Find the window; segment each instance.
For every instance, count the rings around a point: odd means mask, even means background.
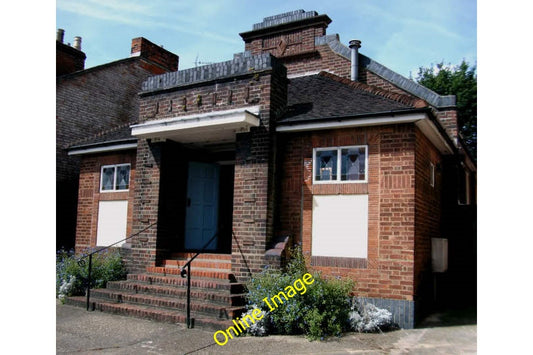
[[[346,147],[316,148],[313,151],[313,183],[334,183],[357,182],[367,182],[367,146],[344,146]]]
[[[130,164],[120,164],[116,165],[110,165],[102,166],[101,173],[101,186],[100,191],[104,192],[109,191],[123,191],[129,189],[130,171]]]

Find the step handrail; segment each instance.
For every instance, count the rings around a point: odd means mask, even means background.
[[[109,245],[101,248],[90,253],[82,256],[76,262],[82,267],[85,263],[85,258],[89,258],[88,273],[87,279],[86,294],[86,307],[88,312],[90,308],[90,296],[92,261],[92,257],[93,255],[109,248],[117,244],[130,239],[134,237],[139,235],[147,230],[157,224],[157,222],[154,222],[140,231],[133,234],[127,237]]]
[[[193,327],[190,316],[190,287],[191,265],[192,261],[199,255],[204,252],[207,247],[218,235],[218,231],[216,231],[209,241],[203,246],[201,250],[194,255],[186,264],[181,267],[180,275],[183,279],[187,275],[187,316],[186,320],[187,328],[189,329]]]

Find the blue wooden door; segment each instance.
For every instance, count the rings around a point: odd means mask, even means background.
[[[217,232],[218,220],[219,178],[219,166],[215,164],[195,162],[189,162],[189,168],[187,190],[187,201],[185,231],[185,248],[195,250],[201,249],[213,236]],[[218,236],[208,246],[205,250],[215,250],[217,247]]]

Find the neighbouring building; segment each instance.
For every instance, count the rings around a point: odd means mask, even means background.
[[[56,41],[56,205],[56,223],[57,227],[56,240],[56,248],[73,248],[75,240],[77,202],[80,162],[78,156],[68,155],[67,148],[72,145],[90,139],[118,126],[132,124],[138,121],[138,91],[141,83],[151,76],[177,70],[179,57],[143,38],[136,38],[132,40],[130,57],[103,65],[85,69],[86,54],[81,51],[81,37],[75,37],[73,46],[64,43],[64,30],[58,29]]]
[[[121,245],[130,274],[127,281],[114,283],[107,290],[93,290],[97,309],[182,322],[184,302],[183,280],[179,278],[180,268],[194,253],[206,247],[205,252],[193,262],[193,310],[199,323],[217,324],[222,316],[236,317],[242,309],[242,283],[267,265],[281,267],[287,247],[300,242],[310,268],[331,276],[352,277],[357,283],[353,293],[391,311],[401,327],[412,328],[419,317],[437,301],[466,291],[475,279],[475,197],[476,165],[463,146],[458,130],[455,96],[441,96],[358,52],[362,42],[355,40],[343,45],[338,35],[325,34],[331,18],[312,11],[299,10],[266,18],[241,35],[245,51],[228,61],[182,70],[172,70],[131,83],[128,97],[109,95],[110,101],[127,111],[120,121],[84,122],[106,129],[94,136],[80,126],[80,141],[69,145],[68,156],[80,157],[76,245],[78,252],[97,245],[104,246],[138,233]],[[69,75],[69,80],[86,80],[109,66],[103,66]],[[92,96],[99,90],[80,84],[78,90]],[[102,77],[102,82],[115,85],[118,77]],[[58,97],[58,113],[63,102]]]

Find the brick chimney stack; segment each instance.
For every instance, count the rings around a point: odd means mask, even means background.
[[[166,50],[161,46],[159,46],[142,37],[138,37],[133,39],[131,45],[131,57],[135,57],[138,56],[146,59],[164,68],[166,70],[161,72],[162,73],[168,71],[177,71],[179,62],[179,56]]]
[[[84,70],[86,56],[84,52],[81,51],[81,37],[78,36],[74,37],[74,47],[63,43],[65,30],[58,28],[56,36],[56,76],[58,76],[72,73],[77,71]]]

